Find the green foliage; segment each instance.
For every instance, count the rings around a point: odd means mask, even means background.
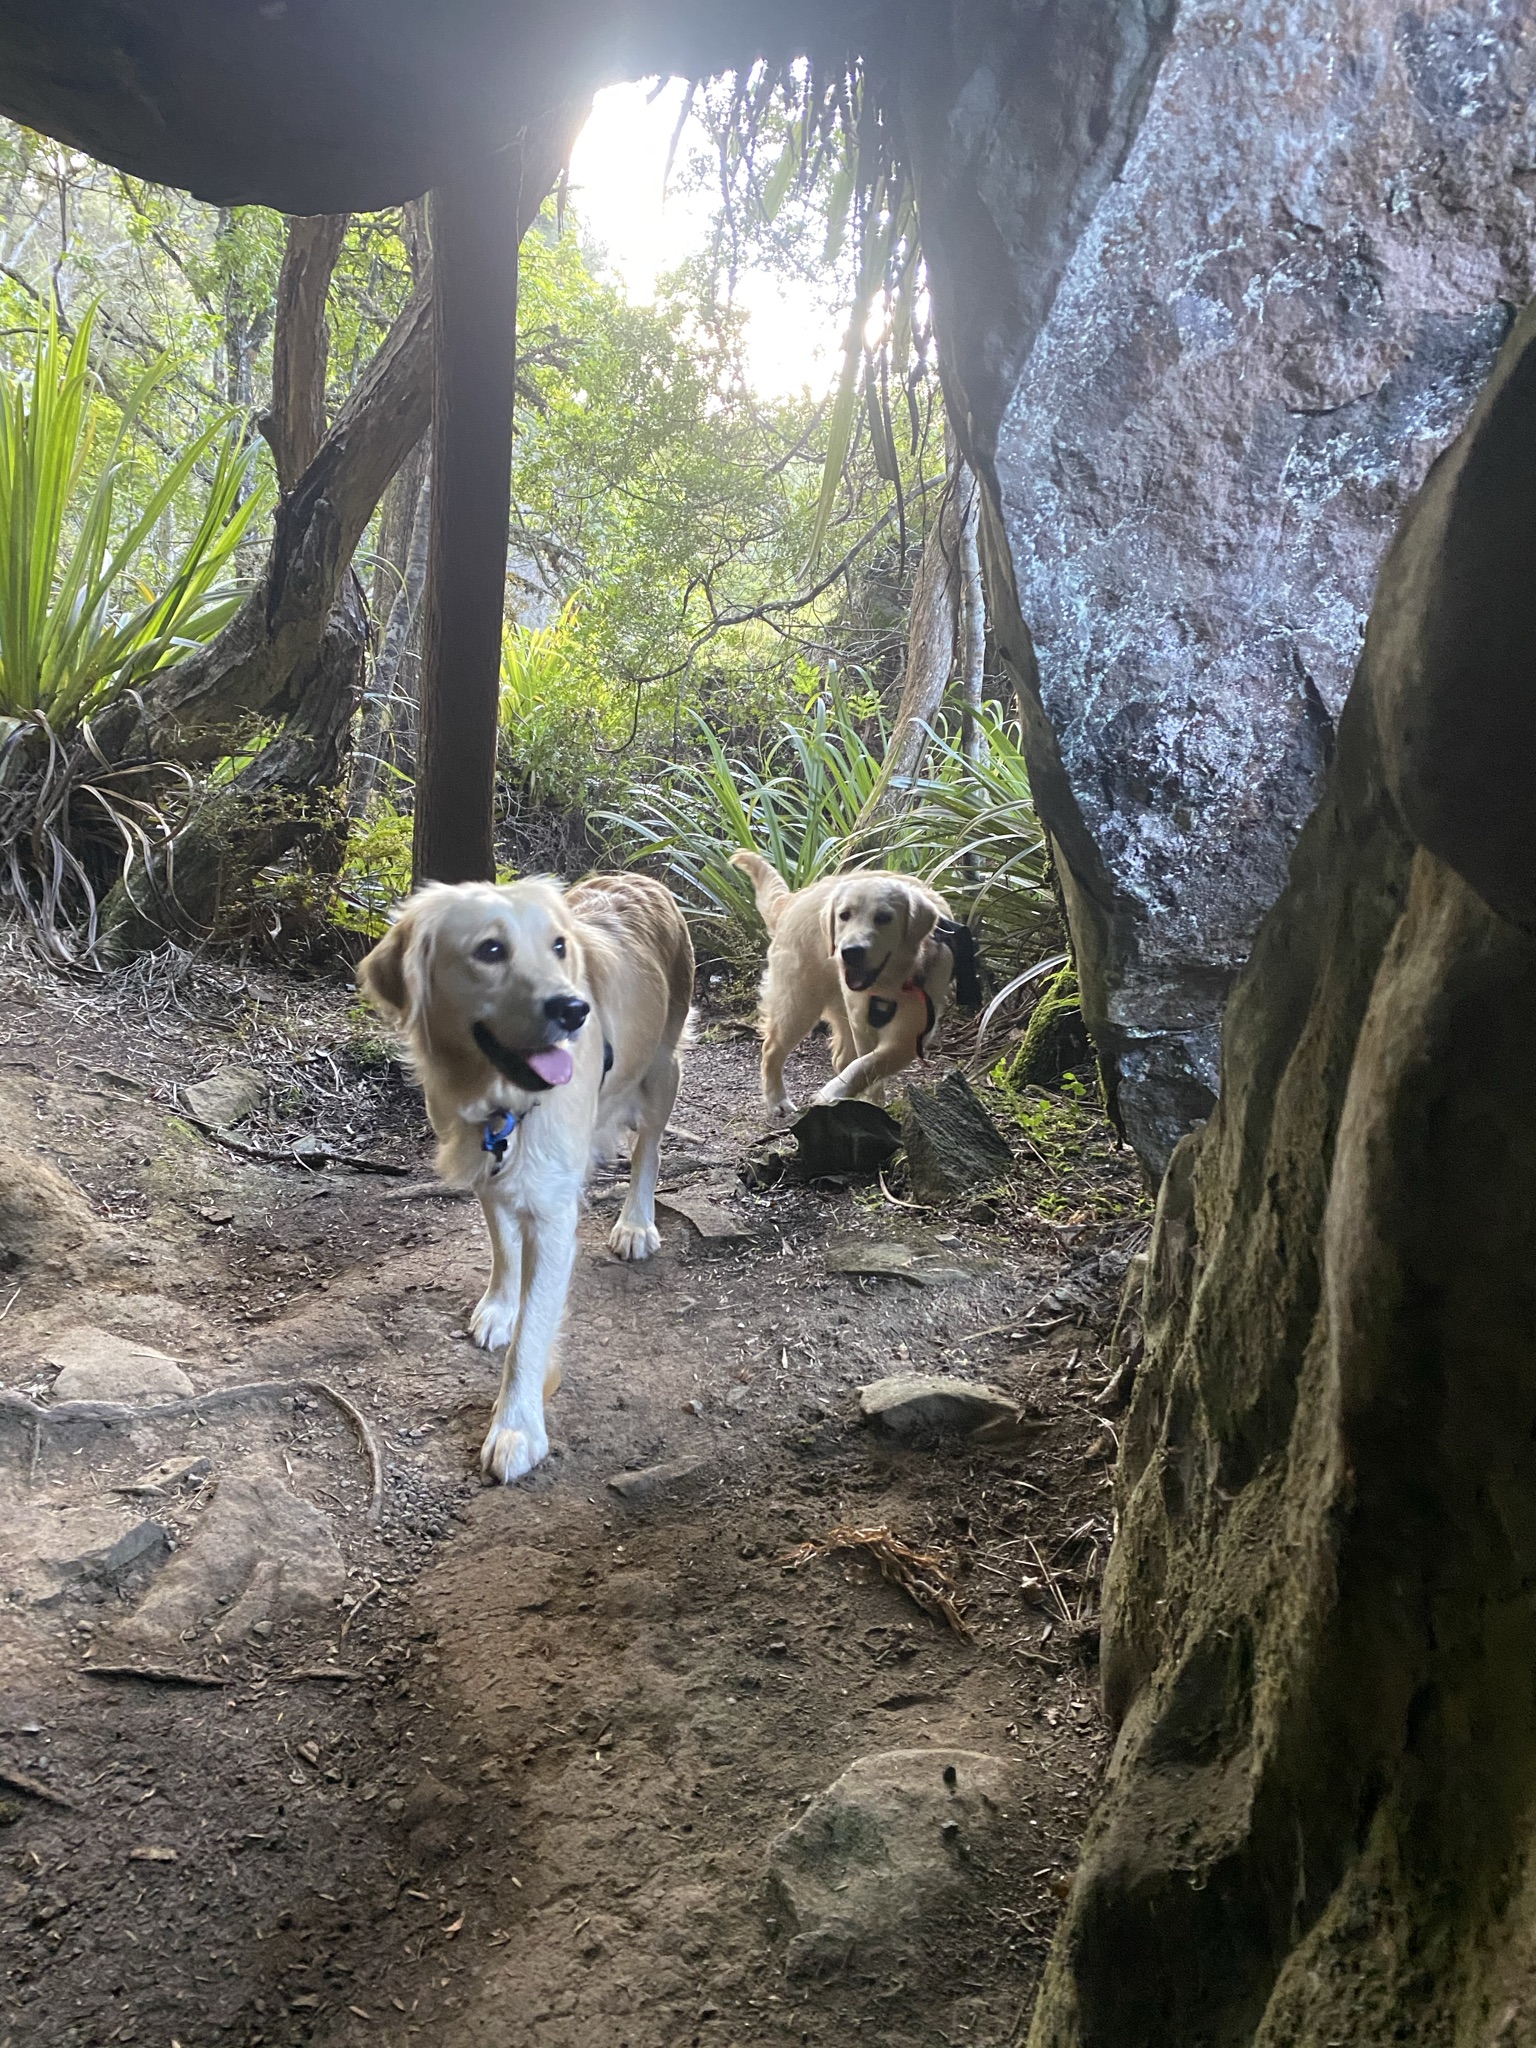
[[[153,469],[135,431],[148,399],[167,372],[163,359],[144,371],[121,409],[102,398],[89,361],[94,315],[88,311],[72,339],[64,340],[51,309],[39,324],[29,371],[0,380],[0,714],[14,719],[40,713],[56,728],[83,717],[212,635],[234,611],[242,593],[227,580],[235,550],[264,501],[249,489],[251,458],[230,415],[215,412],[173,459]]]
[[[913,182],[895,123],[861,61],[824,63],[802,58],[780,67],[764,61],[695,95],[695,104],[713,140],[712,160],[731,199],[731,265],[740,259],[743,231],[784,260],[810,261],[825,274],[847,270],[842,362],[830,415],[808,561],[816,564],[836,505],[849,480],[849,457],[862,416],[876,470],[894,488],[899,511],[905,486],[890,393],[905,397],[913,453],[923,437],[918,391],[927,378],[927,337],[919,323],[927,292]]]
[[[980,716],[979,747],[969,759],[943,728],[931,731],[923,772],[913,784],[910,801],[893,825],[882,826],[867,844],[852,846],[854,856],[867,859],[882,851],[881,841],[890,834],[882,855],[889,865],[917,870],[1011,957],[1030,951],[1050,933],[1056,918],[1045,839],[1035,814],[1020,730],[987,706]]]
[[[634,760],[673,754],[696,714],[735,745],[763,742],[803,700],[796,680],[807,658],[861,668],[894,665],[903,640],[902,571],[892,493],[862,440],[847,455],[844,490],[828,538],[846,562],[840,574],[803,585],[831,423],[811,398],[770,402],[750,388],[742,361],[743,318],[720,300],[702,260],[664,280],[656,306],[634,305],[590,271],[574,219],[560,233],[550,208],[523,244],[519,318],[520,408],[514,460],[513,583],[528,589],[537,616],[551,606],[569,608],[560,661],[584,715],[569,737],[574,757],[589,764],[603,801],[621,802],[629,769],[615,764],[621,748]],[[923,501],[920,454],[906,455],[907,496]]]
[[[409,892],[412,878],[412,819],[383,796],[376,796],[364,817],[351,825],[345,860],[337,882],[330,915],[336,926],[372,941],[383,935],[391,907]]]
[[[702,718],[693,725],[699,752],[636,791],[639,806],[631,814],[603,813],[624,855],[664,866],[670,882],[695,914],[723,924],[718,940],[728,953],[745,954],[758,945],[759,928],[750,881],[729,863],[732,852],[750,848],[764,853],[796,890],[840,866],[856,820],[877,776],[885,731],[876,719],[881,746],[872,745],[855,703],[836,690],[815,699],[807,716],[787,722],[758,755],[731,754]]]
[[[991,715],[984,716],[981,758],[971,762],[941,733],[935,734],[929,765],[900,818],[876,834],[858,829],[859,815],[877,783],[887,735],[883,719],[869,702],[836,688],[823,691],[758,752],[730,752],[702,719],[694,726],[698,752],[639,789],[634,810],[603,814],[621,857],[660,866],[690,909],[717,924],[716,941],[727,956],[742,957],[761,946],[751,884],[729,861],[739,847],[763,852],[795,890],[845,865],[885,865],[926,878],[974,923],[996,965],[1033,954],[1053,930],[1055,910],[1046,882],[1045,841],[1033,813],[1018,732]]]
[[[533,804],[558,812],[586,810],[618,776],[609,757],[615,752],[631,710],[621,694],[593,673],[581,636],[579,607],[573,599],[544,627],[508,624],[503,631],[499,700],[499,716],[507,775]]]
[[[1069,961],[1044,987],[1031,1013],[1023,1039],[1009,1066],[1010,1080],[1016,1089],[1029,1084],[1074,1086],[1077,1069],[1092,1070],[1094,1061],[1082,1017],[1076,969]]]
[[[1019,1088],[1009,1079],[1008,1061],[1000,1061],[988,1076],[998,1093],[1000,1109],[1025,1136],[1031,1160],[1025,1171],[1026,1186],[1040,1215],[1108,1220],[1147,1210],[1146,1195],[1109,1167],[1108,1149],[1116,1140],[1095,1091],[1080,1075],[1066,1076],[1058,1093],[1031,1086]]]

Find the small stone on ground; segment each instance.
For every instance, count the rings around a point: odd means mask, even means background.
[[[1018,1823],[1009,1819],[1025,1787],[1023,1766],[1007,1759],[965,1750],[937,1748],[883,1752],[857,1760],[770,1846],[769,1891],[794,1931],[785,1960],[790,1978],[867,1972],[896,1949],[910,1966],[917,1954],[907,1937],[951,1897],[984,1883],[992,1855]]]
[[[910,1373],[885,1377],[862,1388],[859,1399],[861,1417],[899,1435],[936,1427],[957,1428],[973,1431],[989,1425],[1017,1424],[1019,1417],[1017,1405],[985,1383],[963,1381],[942,1376]]]
[[[89,1400],[121,1402],[169,1400],[193,1395],[194,1384],[176,1360],[154,1348],[86,1324],[74,1325],[41,1347],[46,1361],[59,1369],[52,1393],[58,1401]]]
[[[187,1106],[199,1120],[217,1129],[232,1129],[252,1114],[266,1099],[266,1083],[262,1076],[250,1069],[229,1067],[183,1089],[182,1096]]]
[[[710,1461],[705,1458],[661,1464],[638,1470],[621,1472],[610,1477],[606,1483],[608,1488],[633,1505],[648,1501],[669,1492],[702,1469]]]
[[[724,1205],[725,1189],[707,1188],[696,1192],[657,1195],[657,1207],[686,1219],[702,1239],[718,1242],[737,1243],[749,1241],[753,1234],[748,1224]]]
[[[831,1242],[824,1258],[828,1272],[867,1276],[895,1276],[922,1285],[945,1285],[974,1278],[974,1267],[961,1265],[948,1255],[906,1242],[848,1238]]]

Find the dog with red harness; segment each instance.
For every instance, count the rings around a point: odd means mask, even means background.
[[[771,937],[761,997],[763,1031],[762,1082],[765,1105],[773,1115],[794,1111],[783,1084],[787,1056],[821,1020],[830,1025],[833,1076],[817,1094],[818,1103],[880,1095],[885,1083],[921,1056],[953,994],[970,1007],[980,998],[973,937],[938,893],[910,876],[874,869],[852,870],[793,893],[763,855],[741,850],[731,861],[752,879],[757,906]]]

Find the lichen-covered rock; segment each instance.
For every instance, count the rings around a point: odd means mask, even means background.
[[[1068,964],[1048,982],[1029,1017],[1024,1036],[1008,1067],[1008,1082],[1017,1089],[1031,1084],[1049,1087],[1059,1082],[1065,1074],[1092,1060],[1092,1052],[1083,1018],[1076,970]]]
[[[1142,1297],[1146,1349],[1122,1435],[1118,1522],[1103,1603],[1103,1687],[1120,1739],[1034,2015],[1030,2048],[1245,2048],[1407,2041],[1438,2048],[1531,2039],[1536,1968],[1536,1604],[1536,1098],[1529,1085],[1531,1018],[1536,1015],[1536,863],[1528,805],[1507,796],[1533,744],[1530,651],[1536,640],[1536,305],[1522,316],[1467,432],[1433,472],[1387,562],[1327,788],[1227,1010],[1220,1102],[1207,1128],[1179,1146],[1163,1185]]]
[[[1154,1171],[1214,1100],[1219,1020],[1231,981],[1282,884],[1298,830],[1319,796],[1376,574],[1401,509],[1464,420],[1532,279],[1536,17],[1512,1],[1196,0],[1180,9],[1159,71],[1161,10],[1139,5],[990,8],[961,1],[947,76],[936,63],[917,95],[948,103],[918,134],[924,210],[952,246],[931,259],[937,328],[968,451],[990,489],[983,529],[991,622],[1022,692],[1031,776],[1067,898],[1089,1027],[1110,1068],[1127,1134]],[[986,272],[1006,261],[1018,276],[1012,296]]]

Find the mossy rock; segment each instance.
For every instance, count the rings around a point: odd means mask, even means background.
[[[1025,1034],[1010,1066],[1007,1078],[1013,1088],[1028,1086],[1053,1087],[1064,1075],[1092,1062],[1094,1054],[1082,1016],[1076,969],[1070,964],[1059,971],[1047,985],[1031,1015]]]

